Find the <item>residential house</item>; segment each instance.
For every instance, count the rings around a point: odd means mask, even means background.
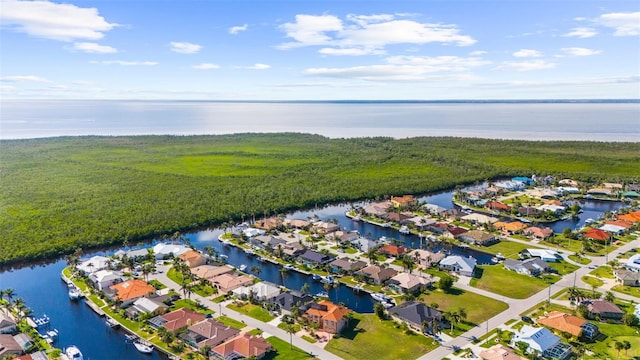
[[[607,223],[597,229],[607,232],[611,234],[619,235],[622,234],[627,231],[627,227],[621,226],[616,225]]]
[[[155,293],[156,289],[145,281],[138,279],[132,279],[110,286],[104,291],[106,296],[110,297],[111,299],[121,301],[121,307],[126,307],[138,299],[144,296]]]
[[[435,264],[439,263],[446,255],[440,251],[435,253],[427,250],[418,249],[413,251],[410,255],[413,256],[417,263],[421,266],[426,268],[430,267]]]
[[[629,286],[636,287],[640,286],[640,272],[633,271],[626,269],[617,269],[614,273],[617,284],[618,283],[625,286]]]
[[[255,228],[263,230],[268,231],[275,229],[277,229],[281,224],[282,226],[282,222],[279,218],[275,217],[272,217],[268,218],[264,218],[256,221],[253,225]]]
[[[374,216],[379,216],[377,217],[384,215],[387,211],[392,205],[390,201],[385,201],[383,202],[375,203],[367,205],[363,207],[363,211],[367,214]]]
[[[453,238],[457,239],[460,236],[468,232],[470,230],[461,227],[453,226],[448,226],[446,230],[442,233],[442,235],[449,238]]]
[[[407,301],[400,305],[393,307],[388,310],[388,313],[397,321],[406,323],[409,327],[420,333],[435,334],[434,327],[439,327],[442,320],[442,312],[428,306],[421,302],[411,301]]]
[[[521,251],[521,255],[525,257],[536,257],[546,262],[559,262],[562,258],[557,251],[546,249],[526,249]]]
[[[290,242],[286,244],[279,245],[275,248],[276,252],[281,249],[284,259],[291,260],[296,258],[300,255],[306,251],[305,246],[298,242]]]
[[[512,181],[517,182],[521,182],[525,184],[526,185],[535,185],[535,180],[531,178],[525,177],[519,176],[521,177],[516,177],[512,178]],[[535,176],[534,177],[535,179]]]
[[[640,222],[640,210],[636,211],[630,212],[626,214],[620,214],[616,215],[616,219],[626,221],[632,224],[635,224]]]
[[[624,313],[619,307],[612,303],[604,300],[591,300],[586,302],[589,313],[589,317],[592,318],[619,320],[623,317]]]
[[[628,230],[632,228],[633,226],[633,224],[627,221],[619,219],[615,219],[617,220],[609,220],[605,221],[605,224],[612,225],[613,225],[624,228],[626,230]]]
[[[384,268],[380,266],[376,265],[370,265],[356,272],[356,275],[362,275],[366,280],[371,282],[377,285],[382,285],[386,281],[399,273],[397,271],[391,268]]]
[[[233,272],[235,270],[231,267],[226,265],[221,266],[205,265],[200,266],[196,267],[190,269],[191,273],[197,277],[206,279],[210,281],[214,278],[220,275]]]
[[[322,265],[327,263],[333,260],[334,256],[326,254],[319,253],[312,250],[307,250],[302,254],[297,257],[303,264],[314,267]]]
[[[463,216],[467,214],[459,208],[453,208],[448,210],[447,209],[446,216],[447,216],[451,218],[458,218]]]
[[[249,239],[249,244],[254,247],[261,249],[277,249],[278,245],[282,245],[287,243],[285,240],[275,237],[267,235],[259,235]]]
[[[512,235],[520,232],[527,228],[527,225],[519,221],[507,222],[497,221],[499,222],[494,223],[494,226],[499,229],[510,235]]]
[[[303,294],[297,291],[292,291],[279,294],[279,295],[272,299],[268,300],[269,304],[270,303],[276,304],[281,311],[286,314],[291,314],[292,309],[297,306],[300,312],[305,312],[310,306],[314,299],[311,295],[307,294]]]
[[[115,284],[123,281],[123,275],[121,272],[110,270],[104,270],[104,269],[95,272],[89,275],[89,279],[95,289],[97,289],[101,291]]]
[[[543,213],[542,212],[542,211],[534,207],[524,206],[522,206],[518,208],[518,213],[522,216],[537,216]]]
[[[475,224],[492,224],[498,221],[498,219],[494,217],[489,216],[482,214],[476,213],[472,213],[467,215],[466,215],[461,218],[464,221],[469,222]]]
[[[542,260],[538,258],[530,258],[523,260],[518,260],[506,259],[503,264],[505,269],[517,272],[518,273],[531,276],[538,276],[542,273],[547,272],[550,268],[548,264]]]
[[[398,257],[405,254],[409,249],[408,250],[405,246],[399,245],[385,245],[378,249],[378,252],[383,255],[388,256]]]
[[[587,191],[588,196],[589,195],[602,196],[614,196],[616,192],[615,190],[606,188],[592,188]]]
[[[501,202],[495,201],[490,201],[485,204],[485,207],[491,210],[498,211],[509,212],[511,209],[511,207]]]
[[[20,333],[13,336],[13,337],[16,342],[20,347],[22,351],[22,352],[26,352],[27,350],[35,344],[29,335],[24,333]]]
[[[359,233],[357,231],[353,231],[349,232],[339,230],[325,236],[327,240],[335,241],[341,243],[348,243],[360,237]]]
[[[625,191],[620,193],[620,196],[624,198],[633,199],[639,199],[640,197],[640,193],[639,193],[635,191]]]
[[[390,212],[385,213],[387,214],[382,215],[382,217],[390,221],[396,222],[400,224],[404,224],[408,223],[412,216],[404,213]]]
[[[249,298],[250,294],[253,293],[255,298],[261,301],[267,301],[276,297],[281,293],[280,287],[272,283],[264,281],[266,282],[261,282],[248,286],[239,287],[231,291],[237,296],[243,298]]]
[[[539,352],[548,358],[555,359],[567,359],[572,353],[570,346],[561,342],[559,337],[550,332],[547,328],[543,327],[536,328],[525,324],[516,334],[513,340],[514,343],[521,342],[527,343],[529,352],[534,350]]]
[[[255,336],[245,333],[234,338],[212,348],[213,353],[223,359],[238,359],[254,357],[257,359],[262,359],[268,352],[272,351],[271,344],[259,336]]]
[[[608,183],[606,182],[602,184],[603,187],[608,189],[621,190],[624,188],[623,184],[617,183]]]
[[[339,273],[350,274],[363,268],[368,264],[362,261],[354,261],[347,257],[342,257],[344,258],[337,259],[329,263],[330,268],[333,273]]]
[[[286,219],[283,221],[283,225],[289,228],[306,229],[312,224],[309,221],[297,219]]]
[[[487,246],[500,241],[495,235],[478,230],[471,230],[458,236],[458,240],[468,243],[484,246]]]
[[[264,229],[259,229],[251,227],[247,228],[242,230],[242,235],[247,238],[251,238],[259,235],[263,235],[267,233],[266,232]]]
[[[17,331],[17,326],[15,321],[1,309],[0,310],[0,334],[9,334],[13,333]]]
[[[79,271],[84,273],[88,275],[96,271],[108,268],[108,264],[111,260],[109,258],[102,256],[94,256],[86,260],[81,261],[79,265],[75,268]]]
[[[362,237],[359,237],[359,238],[351,242],[354,247],[365,253],[369,251],[371,249],[379,247],[379,243],[373,240]]]
[[[49,358],[45,352],[43,351],[38,351],[27,354],[13,358],[13,360],[49,360]]]
[[[171,312],[157,316],[149,320],[150,325],[155,328],[163,327],[170,331],[175,333],[185,328],[201,321],[205,319],[205,315],[193,311],[185,308],[181,308]]]
[[[557,182],[561,185],[563,185],[575,187],[579,187],[579,183],[575,180],[571,179],[562,179]]]
[[[182,254],[193,249],[181,244],[164,243],[160,243],[153,246],[153,251],[155,258],[159,260],[166,259],[174,257],[177,257]]]
[[[224,294],[237,288],[248,285],[253,283],[253,277],[246,275],[240,275],[233,273],[224,273],[226,274],[219,275],[215,277],[210,280],[213,286],[217,287],[220,293]]]
[[[480,359],[485,360],[528,360],[525,358],[520,356],[512,349],[501,344],[495,345],[488,349],[482,351],[479,355]]]
[[[328,300],[322,300],[316,304],[312,304],[310,308],[302,315],[310,321],[318,324],[318,329],[332,334],[336,334],[340,332],[346,324],[347,322],[345,315],[351,311],[351,310],[341,305],[337,305]]]
[[[210,318],[207,318],[199,322],[188,327],[186,332],[179,336],[180,338],[190,345],[198,349],[201,349],[206,346],[212,348],[239,335],[240,330],[236,329]]]
[[[428,218],[424,216],[417,216],[410,218],[405,221],[407,223],[412,223],[415,228],[419,230],[424,230],[428,226],[433,224],[436,223],[436,220]]]
[[[424,228],[425,230],[437,235],[442,235],[449,229],[449,225],[446,223],[441,222],[435,223],[436,222],[425,225]]]
[[[564,332],[579,338],[583,336],[589,339],[593,339],[599,334],[599,330],[597,326],[579,317],[558,311],[552,311],[547,316],[536,320],[537,323],[559,331]]]
[[[440,261],[439,266],[441,270],[446,270],[459,273],[461,275],[470,277],[474,275],[477,262],[475,258],[471,257],[465,257],[454,255],[446,257]]]
[[[398,197],[392,196],[391,198],[391,202],[393,206],[399,208],[403,208],[408,207],[413,205],[417,202],[413,196],[411,195],[405,195],[403,196]]]
[[[163,296],[153,297],[143,297],[136,300],[133,305],[127,308],[126,312],[130,317],[134,318],[143,313],[147,313],[156,316],[164,313],[170,308],[162,301],[167,300],[168,296],[164,295]]]
[[[562,214],[566,212],[566,208],[563,206],[556,205],[550,204],[544,204],[537,207],[537,209],[543,213],[545,213],[549,212],[557,215]]]
[[[544,228],[534,227],[530,227],[525,229],[524,229],[523,233],[527,236],[528,236],[536,240],[545,240],[552,236],[555,233],[552,229],[548,227]]]
[[[582,237],[586,239],[594,240],[600,242],[606,242],[610,241],[612,235],[607,232],[600,229],[592,228],[590,228],[581,234]]]
[[[431,283],[430,279],[423,277],[417,276],[409,273],[401,272],[396,275],[388,280],[388,286],[394,290],[401,293],[413,293],[420,292],[426,289]]]
[[[319,222],[314,222],[312,225],[313,231],[314,229],[317,233],[325,235],[339,230],[340,229],[339,225],[334,223],[321,221],[317,221]]]
[[[197,251],[193,250],[189,250],[179,255],[178,258],[182,259],[189,268],[192,268],[206,264],[206,258],[204,255]]]
[[[426,204],[422,206],[426,211],[433,215],[439,216],[443,216],[447,213],[447,209],[438,205],[434,204]]]
[[[629,270],[637,272],[640,272],[640,254],[637,254],[632,256],[623,263],[623,266]]]
[[[19,355],[22,353],[22,349],[18,343],[17,343],[12,335],[6,334],[0,334],[0,359],[9,358],[15,355]]]

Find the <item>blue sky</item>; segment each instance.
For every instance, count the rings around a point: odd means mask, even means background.
[[[635,1],[349,1],[245,1],[241,0],[181,1],[46,1],[1,0],[0,54],[0,87],[2,98],[73,99],[206,99],[219,100],[460,99],[640,98],[640,4]]]

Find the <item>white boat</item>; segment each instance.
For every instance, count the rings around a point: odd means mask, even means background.
[[[247,249],[246,248],[245,253],[249,255],[254,255],[255,253],[255,251],[251,249]]]
[[[110,328],[116,328],[120,326],[120,325],[115,319],[111,318],[108,317],[105,321],[106,326]]]
[[[70,360],[83,360],[83,356],[81,352],[75,345],[71,345],[65,349],[65,354],[68,358]]]
[[[322,280],[322,276],[321,276],[317,274],[313,274],[312,277],[313,280],[320,281]]]
[[[239,270],[241,271],[245,271],[245,270],[247,267],[247,265],[243,264],[241,266],[240,264]]]
[[[396,305],[395,304],[388,302],[381,302],[381,303],[385,309],[386,307],[387,309],[392,307]]]
[[[74,286],[70,286],[68,291],[68,295],[71,300],[76,300],[83,296],[82,295],[81,291],[76,287]]]
[[[152,352],[153,352],[153,346],[151,343],[138,339],[140,340],[135,340],[133,343],[136,348],[139,352],[148,354]]]
[[[321,292],[317,293],[314,295],[317,297],[329,297],[328,293],[324,291]]]
[[[287,270],[292,270],[296,268],[294,266],[290,264],[287,264],[282,267]]]
[[[363,285],[359,284],[361,285],[357,285],[353,287],[353,290],[356,292],[361,292],[359,291],[363,290]]]
[[[498,259],[501,260],[505,260],[505,256],[503,254],[499,253],[498,253],[494,256]]]
[[[388,297],[383,293],[371,293],[371,297],[375,300],[381,302],[388,302]]]
[[[329,284],[333,284],[335,281],[335,280],[331,275],[327,275],[321,279],[321,282]]]
[[[385,223],[381,225],[383,226],[381,227],[390,228],[391,226],[391,224],[387,223]]]
[[[410,231],[408,227],[403,225],[399,230],[400,233],[403,234],[410,234]]]
[[[351,219],[354,221],[357,221],[358,222],[362,220],[360,216],[358,215],[357,215]]]
[[[230,243],[230,241],[225,239],[221,239],[220,242],[224,245],[229,245]]]
[[[587,224],[585,225],[593,223],[595,220],[591,218],[589,218],[585,220],[585,224]]]

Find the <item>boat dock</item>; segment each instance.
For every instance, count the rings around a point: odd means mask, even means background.
[[[87,299],[84,303],[88,306],[101,317],[106,315],[105,312],[91,301]]]

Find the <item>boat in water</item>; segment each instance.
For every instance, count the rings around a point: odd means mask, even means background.
[[[290,264],[287,264],[282,267],[286,270],[292,270],[296,268],[294,266]]]
[[[105,321],[106,326],[110,328],[116,328],[120,326],[120,325],[115,319],[108,317]]]
[[[399,230],[400,233],[403,234],[407,235],[410,234],[410,231],[408,227],[403,225]]]
[[[70,345],[72,346],[67,347],[64,352],[66,356],[67,356],[69,360],[83,360],[83,355],[79,349],[74,345]]]
[[[247,267],[247,265],[243,264],[239,266],[239,270],[241,271],[245,271]]]
[[[58,331],[57,329],[53,329],[46,332],[42,337],[49,345],[52,345],[58,338]]]
[[[316,281],[320,281],[322,280],[322,276],[321,276],[317,274],[313,274],[312,277],[312,279]]]
[[[334,284],[335,280],[331,275],[327,275],[327,276],[321,278],[321,282],[328,284]]]
[[[142,339],[138,339],[133,341],[133,343],[137,350],[142,353],[149,354],[153,352],[153,345],[150,343],[146,341],[140,340]]]
[[[245,253],[249,255],[254,255],[255,253],[256,252],[252,249],[247,249],[246,248]]]
[[[327,292],[323,291],[322,292],[316,293],[315,296],[318,297],[326,297],[328,298],[329,296]]]
[[[82,298],[82,293],[79,288],[72,284],[69,284],[68,291],[68,295],[70,300],[78,300],[81,296]]]

